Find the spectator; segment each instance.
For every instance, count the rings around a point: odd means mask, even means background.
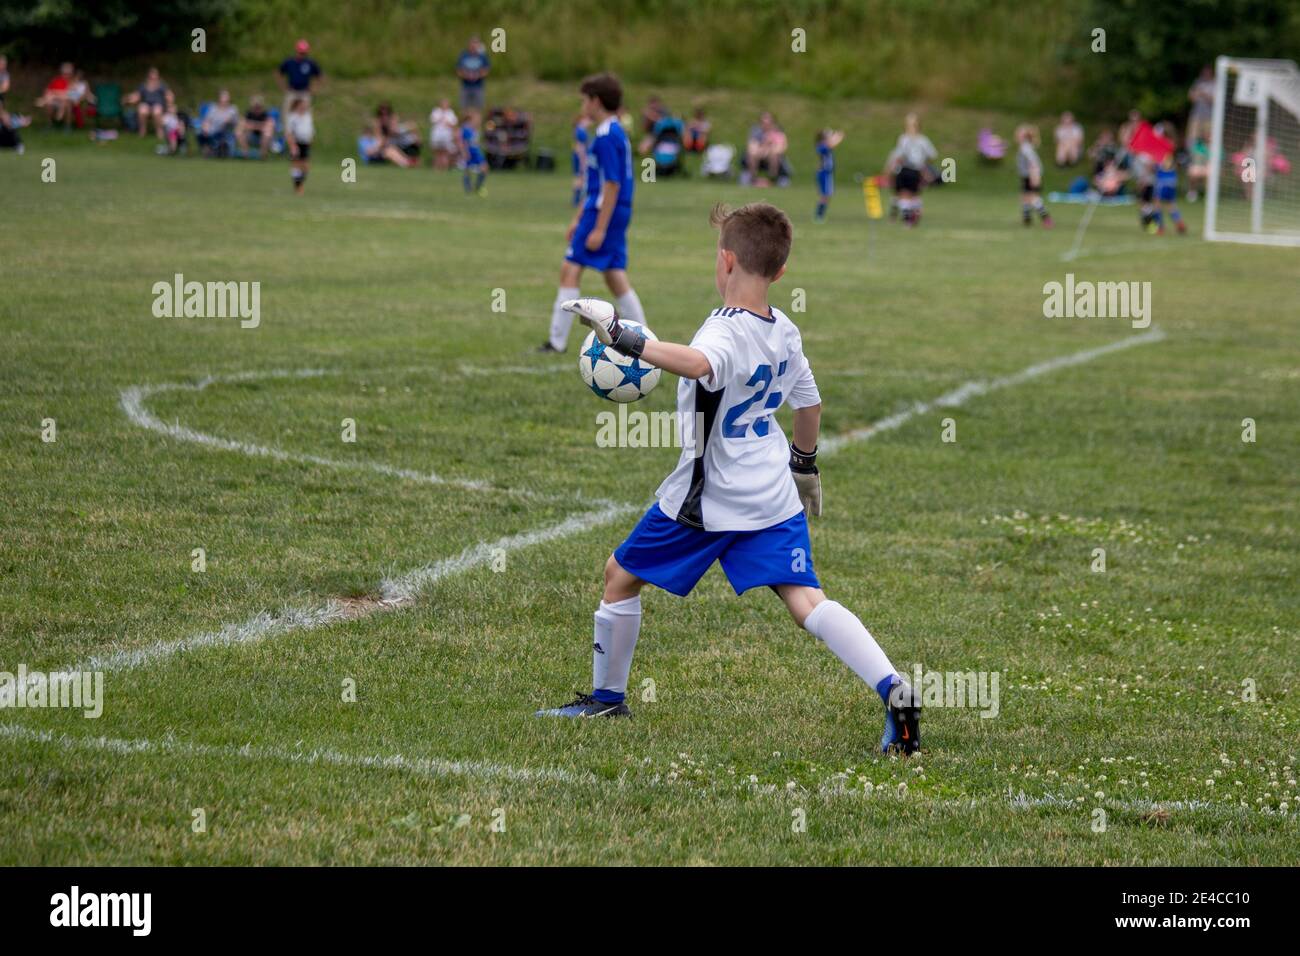
[[[48,83],[42,96],[36,102],[37,106],[44,109],[51,125],[68,122],[70,118],[70,102],[68,96],[69,89],[74,79],[73,63],[65,62],[61,64],[59,72]]]
[[[197,135],[199,146],[208,155],[228,155],[240,118],[238,108],[232,104],[229,91],[223,90],[219,92],[217,103],[209,108],[200,125]]]
[[[399,166],[410,167],[418,165],[419,141],[418,131],[411,125],[403,123],[392,109],[391,104],[384,102],[377,107],[371,131],[372,138],[378,143],[378,154],[385,160]]]
[[[123,104],[136,106],[137,125],[138,135],[142,137],[146,135],[149,123],[152,121],[157,136],[161,141],[166,139],[163,121],[164,114],[174,108],[174,99],[170,90],[161,79],[158,69],[151,66],[147,72],[146,79],[137,89],[123,99]]]
[[[8,70],[8,64],[6,55],[0,54],[0,111],[5,110],[5,100],[10,88],[10,76]]]
[[[642,136],[638,143],[637,150],[640,155],[648,155],[653,147],[655,128],[662,118],[667,115],[667,110],[659,96],[653,95],[648,98],[646,105],[642,110],[640,119]]]
[[[249,107],[244,116],[237,124],[235,134],[238,147],[241,153],[245,154],[249,152],[250,136],[255,136],[260,159],[266,157],[275,139],[276,131],[275,121],[266,108],[263,97],[259,95],[253,95],[250,99]]]
[[[450,170],[454,158],[459,152],[457,136],[458,119],[447,98],[443,98],[430,115],[430,140],[433,168],[440,170]]]
[[[1071,112],[1067,111],[1061,114],[1060,122],[1054,130],[1055,153],[1055,162],[1058,167],[1067,167],[1076,165],[1082,157],[1084,146],[1084,130]]]
[[[83,128],[87,120],[95,116],[96,99],[90,89],[82,71],[77,70],[68,89],[68,97],[73,123],[78,129]]]
[[[1198,77],[1189,90],[1188,99],[1191,104],[1186,132],[1185,144],[1189,150],[1198,139],[1209,140],[1212,134],[1212,126],[1216,89],[1214,69],[1207,65],[1202,68]]]
[[[687,151],[695,153],[704,153],[709,145],[711,129],[711,123],[707,118],[703,107],[697,107],[694,111],[692,118],[686,127],[684,146]]]
[[[474,35],[469,38],[467,47],[461,54],[456,65],[456,72],[461,81],[461,90],[460,105],[463,110],[475,109],[481,113],[486,109],[485,90],[485,81],[490,69],[490,62],[483,44],[478,36]]]
[[[286,118],[292,110],[293,102],[297,99],[305,99],[309,107],[317,81],[323,74],[317,62],[309,56],[310,46],[306,39],[299,39],[295,46],[295,55],[284,60],[278,69],[280,86],[284,93],[283,113]]]
[[[760,174],[765,170],[780,184],[786,183],[783,171],[788,142],[785,135],[769,112],[762,112],[757,124],[751,128],[746,148],[746,177],[743,183],[765,186],[769,184],[768,179]]]

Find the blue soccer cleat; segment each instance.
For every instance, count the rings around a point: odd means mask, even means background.
[[[564,706],[536,711],[534,716],[539,717],[588,718],[595,717],[631,717],[631,712],[624,702],[611,703],[598,701],[592,695],[578,692],[574,700]]]
[[[921,708],[920,697],[908,683],[900,681],[891,687],[887,696],[885,725],[881,740],[881,753],[897,753],[907,756],[920,750],[919,720]]]

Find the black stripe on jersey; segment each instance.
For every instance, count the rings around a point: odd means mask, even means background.
[[[774,324],[776,320],[774,315],[765,316],[747,309],[740,307],[730,307],[719,310],[715,310],[714,315],[721,314],[726,317],[733,317],[739,314],[748,314],[765,322],[770,324]]]
[[[725,387],[711,393],[697,380],[695,388],[695,409],[702,434],[695,435],[698,451],[693,463],[691,483],[678,512],[677,521],[686,525],[703,529],[702,502],[705,480],[705,455]]]

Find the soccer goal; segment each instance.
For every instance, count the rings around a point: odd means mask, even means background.
[[[1216,90],[1209,160],[1204,237],[1209,240],[1300,246],[1300,71],[1291,60],[1243,59],[1220,56],[1216,62]]]

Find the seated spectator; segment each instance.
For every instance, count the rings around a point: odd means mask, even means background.
[[[1118,161],[1122,152],[1112,131],[1108,129],[1103,129],[1088,152],[1089,158],[1093,161],[1094,173],[1100,172],[1106,163],[1112,161]]]
[[[65,62],[60,65],[59,73],[54,76],[47,85],[42,96],[35,101],[38,108],[43,108],[51,125],[68,123],[71,118],[71,104],[68,93],[75,77],[73,63]]]
[[[162,80],[158,68],[151,67],[147,73],[146,80],[134,91],[123,98],[123,104],[137,107],[135,112],[138,135],[145,136],[151,121],[158,139],[166,141],[163,118],[169,107],[174,109],[174,99],[170,90]]]
[[[641,128],[642,136],[638,143],[637,150],[640,155],[648,155],[653,148],[656,126],[662,118],[668,115],[667,109],[658,95],[652,95],[648,100],[646,105],[641,114]]]
[[[250,142],[255,142],[260,158],[265,159],[276,137],[276,122],[267,109],[262,95],[253,95],[250,99],[250,104],[242,119],[238,122],[235,132],[236,143],[241,153],[247,155],[250,150]]]
[[[420,142],[418,131],[412,124],[402,122],[392,109],[391,104],[384,102],[377,108],[371,134],[382,142],[384,155],[388,159],[390,150],[403,156],[404,162],[389,158],[390,162],[406,167],[418,165]]]
[[[208,109],[201,122],[197,134],[199,146],[206,155],[216,156],[229,154],[240,119],[239,111],[233,103],[228,90],[220,90],[217,102]]]
[[[430,114],[430,144],[433,155],[432,160],[434,169],[449,170],[459,150],[457,140],[457,129],[459,121],[447,98],[443,98]]]
[[[768,177],[779,182],[784,182],[783,171],[788,143],[785,135],[769,112],[762,112],[757,124],[751,128],[747,144],[745,161],[746,173],[744,183],[763,186],[769,185]]]
[[[692,119],[686,126],[683,146],[687,152],[703,154],[708,149],[711,130],[711,122],[706,118],[705,110],[701,107],[697,107],[694,111]]]
[[[96,100],[90,89],[82,71],[77,70],[68,91],[68,98],[71,110],[73,124],[79,129],[83,128],[87,120],[93,119],[96,114]]]
[[[1055,152],[1055,162],[1058,167],[1067,167],[1076,165],[1082,157],[1084,144],[1084,131],[1071,112],[1067,111],[1061,114],[1060,122],[1054,130]]]

